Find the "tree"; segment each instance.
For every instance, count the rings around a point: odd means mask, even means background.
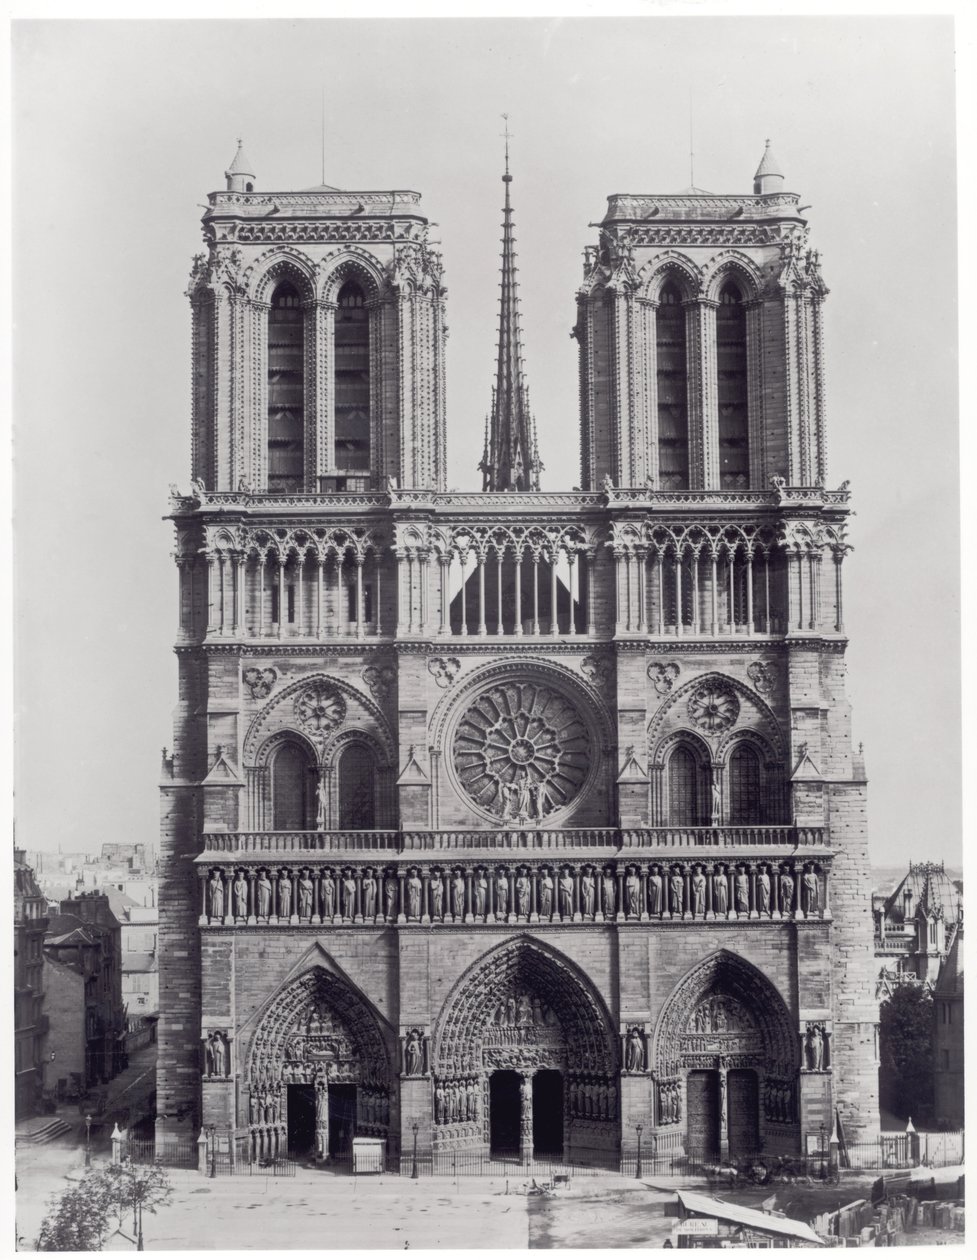
[[[166,1172],[161,1166],[125,1163],[94,1170],[52,1202],[48,1215],[43,1222],[37,1243],[37,1250],[66,1251],[96,1251],[101,1249],[112,1224],[119,1226],[132,1213],[133,1231],[138,1237],[138,1249],[142,1250],[142,1215],[145,1210],[155,1215],[157,1207],[170,1202],[172,1187]]]
[[[899,986],[880,1008],[880,1075],[883,1098],[898,1115],[916,1114],[920,1118],[927,1117],[932,1104],[933,1084],[933,1052],[932,1047],[933,1005],[931,993],[923,986],[906,984]]]

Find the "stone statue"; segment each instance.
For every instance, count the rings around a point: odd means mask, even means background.
[[[435,1103],[436,1119],[438,1123],[444,1123],[446,1119],[445,1090],[443,1085],[439,1082],[435,1091]]]
[[[517,878],[516,883],[516,896],[517,914],[522,917],[528,917],[530,904],[530,895],[531,887],[529,878],[525,873],[521,873]]]
[[[368,868],[363,877],[361,888],[363,907],[363,914],[366,919],[374,919],[376,915],[377,895],[377,883],[370,868]]]
[[[684,877],[680,872],[674,872],[670,879],[671,895],[671,910],[673,914],[682,915],[684,908]]]
[[[532,809],[532,800],[530,788],[530,783],[527,773],[524,768],[520,775],[517,786],[517,810],[519,818],[528,820],[533,816]]]
[[[273,889],[267,871],[261,871],[257,883],[258,909],[258,917],[267,918],[271,915],[271,909]]]
[[[721,788],[718,776],[713,778],[711,789],[711,821],[713,826],[719,825],[721,817]]]
[[[323,918],[332,919],[336,914],[336,884],[331,872],[327,871],[323,878],[321,888],[322,892]]]
[[[725,868],[721,867],[713,874],[713,896],[714,910],[717,916],[726,916],[728,909],[728,883]]]
[[[479,871],[476,875],[473,886],[476,917],[484,917],[487,911],[488,889],[488,882],[483,871]]]
[[[547,868],[543,870],[539,882],[539,913],[541,918],[551,918],[553,910],[553,900],[554,882]]]
[[[824,1035],[820,1024],[808,1025],[807,1040],[807,1057],[809,1069],[816,1071],[823,1071],[824,1051]]]
[[[410,918],[419,919],[421,912],[422,880],[413,869],[407,881],[408,914]]]
[[[595,882],[593,874],[588,869],[581,877],[581,896],[582,908],[584,916],[590,917],[594,914],[595,906]]]
[[[356,903],[356,882],[355,877],[351,871],[344,876],[342,883],[344,902],[344,914],[346,918],[353,919],[355,915]]]
[[[625,881],[625,904],[627,917],[638,917],[640,910],[640,881],[635,867],[631,866],[628,870]]]
[[[648,890],[649,914],[653,917],[659,917],[663,909],[663,881],[659,866],[654,866],[649,876],[648,883]]]
[[[213,1040],[213,1035],[204,1042],[204,1049],[205,1075],[209,1077],[215,1075],[215,1070]]]
[[[312,914],[314,887],[312,879],[305,873],[298,882],[298,895],[299,917],[303,919],[310,919]]]
[[[432,917],[438,920],[443,919],[444,903],[444,889],[443,878],[439,872],[431,876],[431,885]]]
[[[802,880],[802,884],[804,900],[804,910],[807,915],[816,914],[820,908],[820,889],[818,877],[813,868],[809,866],[805,870]]]
[[[747,914],[749,910],[749,878],[743,866],[739,866],[734,881],[735,910],[740,914]]]
[[[609,918],[613,917],[615,913],[616,903],[616,897],[615,878],[613,872],[606,870],[602,877],[602,886],[604,905],[604,913]]]
[[[722,1134],[725,1134],[727,1126],[727,1073],[722,1067],[719,1072],[720,1120],[720,1130]]]
[[[793,908],[795,882],[792,875],[787,871],[783,871],[780,876],[780,895],[782,912],[786,913],[790,912]]]
[[[224,918],[224,887],[223,880],[220,874],[216,872],[211,876],[209,884],[210,896],[210,912],[212,917],[219,918]]]
[[[457,872],[451,882],[452,913],[456,919],[460,919],[464,916],[465,893],[465,883],[464,878],[460,872]]]
[[[696,865],[691,882],[693,909],[694,916],[698,918],[704,917],[706,910],[706,879],[701,866]]]
[[[384,882],[385,916],[388,920],[395,920],[397,911],[398,885],[397,880],[394,876],[388,875]]]
[[[466,1112],[466,1116],[469,1121],[473,1121],[477,1119],[477,1095],[475,1082],[470,1080],[467,1085],[466,1090],[466,1097],[467,1103]]]
[[[567,867],[559,880],[559,911],[561,916],[567,918],[572,917],[573,911],[573,900],[574,884],[573,877]]]
[[[248,886],[243,874],[239,871],[233,884],[235,908],[235,916],[241,918],[246,918],[248,911]]]
[[[422,1069],[422,1060],[423,1050],[420,1032],[415,1029],[408,1034],[405,1047],[405,1068],[407,1076],[420,1076]]]
[[[324,777],[320,775],[316,785],[316,803],[317,807],[316,818],[316,831],[324,831],[326,826],[327,796],[324,779]]]
[[[286,919],[290,917],[291,909],[292,881],[287,873],[283,873],[279,879],[279,917]]]
[[[516,1002],[516,1023],[519,1025],[528,1025],[532,1023],[532,1006],[528,995],[524,993],[520,993],[517,997]]]
[[[498,915],[503,917],[507,915],[508,909],[508,877],[503,873],[499,873],[496,878],[496,906]]]
[[[766,916],[770,911],[771,880],[766,865],[761,865],[757,880],[757,899],[759,914]]]
[[[628,1034],[626,1044],[626,1063],[628,1072],[637,1072],[643,1070],[644,1064],[644,1049],[642,1036],[638,1028],[632,1028]]]
[[[213,1057],[213,1075],[224,1078],[227,1074],[227,1063],[226,1046],[223,1034],[217,1032],[212,1035]]]

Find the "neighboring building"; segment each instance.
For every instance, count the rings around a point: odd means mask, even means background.
[[[122,998],[122,958],[120,925],[112,913],[107,897],[99,893],[86,893],[63,902],[61,914],[50,918],[44,949],[48,964],[49,990],[48,1012],[50,1019],[47,1090],[61,1094],[81,1092],[111,1080],[125,1065],[125,1016]]]
[[[952,928],[948,953],[941,967],[933,992],[934,1010],[934,1112],[938,1125],[963,1129],[965,1122],[964,994],[963,927],[961,922]]]
[[[158,1136],[216,1124],[246,1154],[340,1152],[354,1133],[385,1138],[390,1149],[562,1152],[612,1164],[637,1138],[710,1155],[796,1151],[838,1115],[848,1141],[878,1131],[875,997],[864,767],[850,740],[842,592],[849,490],[826,490],[823,282],[802,210],[767,149],[750,193],[611,196],[577,296],[582,490],[544,492],[521,359],[507,162],[498,365],[478,492],[445,491],[445,295],[440,264],[416,192],[315,189],[262,194],[241,150],[202,217],[206,252],[195,257],[189,289],[193,324],[192,492],[171,497],[179,578],[178,701],[162,778]]]
[[[43,1088],[45,1043],[48,1015],[44,1008],[44,966],[43,943],[48,926],[47,901],[22,850],[14,849],[14,982],[15,1048],[15,1117],[21,1119],[34,1114]]]
[[[138,1026],[146,1016],[156,1016],[158,1009],[158,912],[156,906],[156,890],[154,881],[147,895],[147,904],[137,903],[133,898],[118,890],[108,886],[104,890],[121,930],[122,978],[122,993],[129,1031]]]
[[[947,953],[954,928],[962,911],[962,894],[960,886],[946,871],[943,862],[910,863],[908,872],[889,895],[873,894],[873,906],[875,957],[879,965],[876,994],[883,1001],[899,984],[918,983],[933,986]]]

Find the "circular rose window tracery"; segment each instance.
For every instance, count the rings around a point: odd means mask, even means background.
[[[740,707],[739,700],[733,688],[723,682],[706,682],[696,688],[688,702],[689,716],[698,727],[710,733],[717,733],[725,730],[732,726],[738,716]]]
[[[542,683],[500,683],[487,689],[471,702],[459,721],[453,741],[453,765],[464,789],[474,803],[501,819],[523,824],[538,821],[571,803],[578,793],[589,771],[591,742],[589,729],[574,705],[560,693]]]
[[[320,738],[341,724],[346,714],[346,702],[335,688],[328,685],[315,685],[302,692],[295,701],[295,714],[301,726],[315,738]]]

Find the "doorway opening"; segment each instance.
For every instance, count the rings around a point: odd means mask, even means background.
[[[298,1158],[304,1158],[314,1151],[316,1109],[315,1088],[312,1084],[288,1084],[287,1089],[287,1138],[289,1155]]]
[[[720,1115],[718,1071],[690,1071],[687,1078],[687,1129],[689,1154],[700,1160],[714,1160],[718,1158],[720,1147]]]
[[[330,1084],[328,1088],[329,1118],[329,1153],[331,1158],[340,1158],[350,1156],[352,1152],[352,1141],[356,1134],[356,1085]]]
[[[520,1150],[520,1133],[521,1103],[519,1074],[509,1069],[493,1072],[490,1078],[490,1149],[492,1157],[518,1155]]]
[[[759,1121],[759,1091],[756,1071],[748,1069],[733,1069],[728,1072],[729,1149],[731,1160],[758,1153],[760,1144]]]
[[[534,1154],[539,1155],[562,1155],[564,1140],[564,1109],[562,1072],[552,1069],[537,1071],[533,1078],[533,1132]]]

